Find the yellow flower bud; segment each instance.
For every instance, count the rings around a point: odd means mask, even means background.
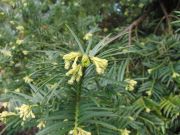
[[[78,66],[75,66],[66,73],[66,76],[73,75],[75,75],[78,71],[80,67],[80,65],[76,65]]]
[[[64,68],[67,69],[71,68],[70,67],[70,61],[66,60],[65,59],[65,64]]]
[[[10,21],[10,24],[14,25],[16,23],[14,21]]]
[[[137,83],[138,82],[132,79],[126,79],[125,81],[127,84],[125,88],[126,90],[133,91]]]
[[[23,79],[25,83],[30,83],[34,80],[29,77],[30,76],[25,76]]]
[[[132,132],[128,131],[130,130],[124,129],[122,130],[121,131],[121,135],[128,135]]]
[[[137,83],[137,81],[131,79],[129,82],[131,85],[136,85]]]
[[[24,27],[22,26],[17,26],[16,29],[22,32],[24,31]]]
[[[151,74],[152,73],[154,69],[148,69],[148,73]]]
[[[63,56],[63,59],[67,61],[73,61],[76,57],[80,57],[81,55],[81,53],[79,52],[72,52]]]
[[[86,35],[82,38],[85,40],[90,40],[92,37],[93,36],[92,33],[88,32],[90,33],[84,34]]]
[[[148,113],[151,111],[150,108],[146,108],[145,111]]]
[[[152,91],[150,90],[145,92],[147,93],[146,94],[149,96],[153,95],[152,94]]]
[[[21,52],[25,55],[29,54],[28,53],[28,51],[24,50]]]
[[[46,121],[42,120],[41,120],[37,126],[40,130],[41,129],[45,127],[46,123]]]
[[[108,62],[106,59],[102,59],[97,57],[92,57],[89,59],[91,59],[93,63],[96,67],[96,72],[99,74],[103,74],[106,68],[107,68]]]
[[[72,85],[74,82],[76,78],[75,79],[75,75],[73,75],[69,81],[68,79],[68,84]]]
[[[16,91],[14,92],[18,92],[19,93],[21,91],[20,88],[18,88],[14,90]]]
[[[23,40],[17,39],[16,42],[16,44],[21,45],[23,42]]]
[[[72,68],[75,68],[77,65],[78,57],[76,57],[72,65]]]
[[[83,74],[82,69],[82,65],[81,67],[80,65],[79,70],[76,77],[76,82],[79,82]]]
[[[180,77],[180,74],[179,74],[175,72],[173,72],[172,77],[173,78],[175,78]]]

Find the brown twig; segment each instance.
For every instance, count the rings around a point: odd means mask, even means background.
[[[169,16],[163,2],[161,1],[163,0],[159,0],[160,5],[163,12],[165,16],[167,22],[168,28],[168,32],[171,33],[172,33],[172,28],[171,28]]]
[[[128,42],[128,46],[132,45],[131,44],[132,31],[132,28],[129,28],[128,37],[129,35]]]
[[[160,26],[162,22],[166,17],[164,15],[160,20],[158,24],[156,26],[154,30],[154,34],[156,34],[158,30],[158,29]]]
[[[108,44],[117,39],[128,33],[129,33],[129,44],[131,44],[131,40],[130,42],[131,38],[131,35],[132,29],[138,26],[148,15],[150,11],[150,10],[146,11],[145,11],[143,15],[138,18],[138,19],[133,22],[126,28],[121,32],[115,36],[108,39],[105,44]]]
[[[156,34],[159,27],[163,20],[167,18],[164,16],[160,19],[160,20],[156,27],[155,28],[153,33]],[[172,15],[173,14],[170,14],[167,16],[175,19],[180,19],[180,17]]]

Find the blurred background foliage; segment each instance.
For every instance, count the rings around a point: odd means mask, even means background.
[[[0,0],[0,91],[1,111],[18,112],[15,108],[25,104],[30,105],[36,117],[30,120],[24,121],[16,115],[9,117],[5,121],[1,118],[4,123],[1,130],[1,134],[10,135],[20,134],[57,135],[66,135],[70,134],[77,135],[115,135],[176,135],[180,134],[180,38],[179,34],[180,18],[180,2],[176,0],[93,0]],[[126,33],[118,39],[113,41],[99,52],[98,56],[109,60],[108,67],[104,75],[96,75],[91,65],[87,70],[81,85],[77,84],[72,86],[67,83],[67,78],[65,74],[63,55],[73,51],[79,50],[73,36],[66,26],[67,25],[72,29],[82,44],[84,49],[91,43],[93,47],[106,36],[111,33],[111,37],[119,34],[133,22],[133,21],[147,13],[147,14],[136,27]],[[78,134],[73,133],[75,122],[78,126]],[[92,39],[86,39],[85,36],[88,32],[92,34]],[[41,122],[43,129],[35,128]],[[81,86],[81,95],[77,92]],[[133,86],[133,80],[137,83]],[[128,90],[129,86],[134,88]],[[76,99],[81,96],[81,100]],[[4,105],[7,101],[8,105]]]

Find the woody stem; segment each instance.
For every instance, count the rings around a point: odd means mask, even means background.
[[[80,109],[80,105],[81,95],[82,87],[83,75],[80,81],[77,86],[76,99],[75,112],[75,116],[74,131],[74,135],[78,135],[78,131],[77,130],[78,126],[78,122]]]

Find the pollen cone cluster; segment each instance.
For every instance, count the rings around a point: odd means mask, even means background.
[[[90,57],[86,54],[83,54],[79,52],[71,52],[63,56],[63,58],[65,62],[65,66],[64,68],[68,70],[69,70],[66,74],[67,76],[71,76],[70,80],[68,82],[69,84],[73,84],[76,80],[78,83],[83,75],[83,68],[88,67],[91,63],[92,62],[96,67],[96,72],[99,74],[103,74],[108,64],[108,61],[106,59],[102,59],[97,57]]]
[[[24,104],[21,106],[16,108],[17,111],[19,111],[20,117],[21,119],[22,117],[23,121],[25,121],[30,118],[35,118],[35,116],[33,112],[32,111],[32,106]]]
[[[137,85],[137,81],[136,81],[132,79],[126,79],[125,81],[127,84],[125,88],[125,89],[129,91],[133,91],[136,85]]]
[[[9,117],[15,115],[17,115],[13,112],[3,111],[4,112],[0,113],[0,121],[4,122],[5,124],[6,122],[7,117]]]
[[[69,131],[69,135],[91,135],[91,132],[86,131],[81,128],[77,127],[79,128],[77,128],[73,130]]]

